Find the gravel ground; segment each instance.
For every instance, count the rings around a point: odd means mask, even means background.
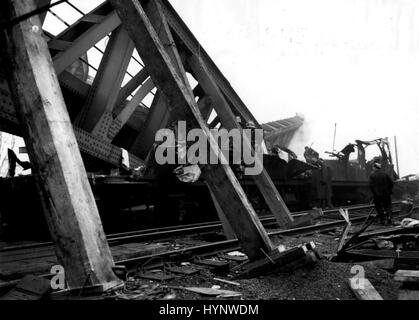
[[[218,276],[206,269],[193,276],[182,276],[166,282],[151,281],[139,278],[132,278],[127,283],[125,292],[118,295],[118,299],[171,299],[186,300],[209,299],[220,299],[182,290],[178,287],[204,287],[208,288],[217,285],[226,290],[239,291],[242,295],[239,299],[252,300],[352,300],[356,299],[349,287],[349,279],[354,275],[350,272],[354,264],[336,263],[323,259],[311,267],[302,268],[288,273],[275,272],[257,278],[234,280],[228,275]],[[393,280],[393,275],[368,263],[358,263],[364,267],[366,276],[385,300],[396,300],[399,285]],[[311,241],[315,242],[318,251],[322,254],[330,254],[334,252],[339,234],[339,230],[335,233],[323,234],[319,233],[298,237],[278,237],[272,240],[277,245],[281,244],[290,247]],[[228,280],[239,282],[240,286],[225,284],[213,280],[214,276]]]

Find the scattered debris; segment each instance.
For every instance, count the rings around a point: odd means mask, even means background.
[[[230,262],[212,257],[213,258],[203,258],[199,257],[194,260],[195,264],[211,267],[214,272],[219,273],[228,273],[230,269]]]
[[[139,277],[152,280],[163,281],[168,281],[173,279],[174,277],[171,275],[164,272],[160,270],[150,270],[152,271],[147,271],[139,272],[138,275]]]
[[[419,291],[413,290],[405,290],[401,289],[400,291],[399,289],[398,300],[419,300]]]
[[[243,261],[247,261],[248,259],[247,255],[239,251],[233,251],[226,254],[222,255],[222,258],[229,260],[241,262]]]
[[[31,275],[27,275],[12,289],[6,294],[0,300],[39,300],[46,296],[51,290],[51,285],[50,280],[44,278]]]
[[[256,261],[248,262],[242,266],[242,271],[236,277],[242,277],[255,276],[265,272],[271,272],[277,270],[287,272],[294,270],[303,266],[312,265],[320,259],[320,255],[315,250],[315,244],[312,242],[292,248],[286,251],[280,251],[276,249],[266,254],[266,257],[263,258]]]
[[[412,219],[410,218],[406,218],[402,220],[400,224],[402,228],[408,228],[412,227],[417,226],[419,225],[419,220]]]
[[[231,251],[233,252],[228,252],[227,254],[228,256],[232,256],[237,257],[237,256],[242,257],[246,257],[247,259],[247,256],[243,253],[239,251]]]
[[[162,300],[172,300],[176,299],[176,294],[172,293],[171,293],[169,294],[167,294],[164,298],[163,296]]]
[[[173,273],[187,275],[191,275],[199,272],[199,270],[195,268],[188,266],[170,266],[169,268],[168,266],[168,271],[172,272]]]

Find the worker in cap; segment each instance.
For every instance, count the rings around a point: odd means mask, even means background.
[[[253,121],[249,121],[246,123],[246,127],[249,129],[255,129],[256,127],[254,122]]]
[[[382,170],[382,165],[379,163],[373,163],[373,170],[370,176],[369,183],[370,189],[373,195],[374,203],[376,211],[381,223],[386,224],[391,224],[392,208],[392,202],[391,198],[393,186],[393,181],[387,173]]]

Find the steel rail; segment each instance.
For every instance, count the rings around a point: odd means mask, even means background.
[[[156,239],[174,236],[196,233],[209,232],[222,228],[222,224],[219,222],[213,221],[215,222],[208,222],[186,225],[173,226],[158,228],[111,234],[107,236],[109,243],[124,242],[132,240],[144,240]],[[40,248],[42,247],[53,246],[53,241],[39,243],[7,247],[0,249],[0,252],[19,250]],[[276,219],[272,216],[261,216],[260,220],[264,225],[264,227],[277,224]],[[351,207],[343,207],[354,211],[372,208],[372,205],[359,205]],[[309,211],[292,212],[293,218],[306,215],[310,212]],[[332,209],[324,211],[325,215],[339,212],[339,209]]]
[[[123,265],[129,268],[146,262],[152,259],[158,258],[162,259],[167,258],[172,258],[175,256],[182,256],[188,253],[196,255],[211,252],[215,252],[227,250],[234,250],[241,247],[237,238],[232,240],[228,240],[207,244],[175,250],[133,258],[116,261],[116,265]],[[310,234],[314,232],[334,230],[338,227],[346,225],[346,220],[334,221],[315,225],[272,232],[267,233],[269,237],[282,236],[288,236]],[[352,224],[364,223],[365,217],[356,217],[350,219]],[[396,214],[402,211],[398,210],[393,212]],[[419,208],[414,206],[414,210]]]

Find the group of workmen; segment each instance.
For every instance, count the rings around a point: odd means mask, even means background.
[[[373,196],[373,200],[377,215],[377,217],[381,223],[390,225],[392,222],[392,199],[391,201],[393,186],[393,180],[379,162],[375,162],[372,167],[372,171],[369,178],[369,186]],[[306,158],[307,163],[318,166],[320,171],[323,171],[322,161],[319,157],[319,154],[309,147],[305,147],[304,157]],[[339,159],[348,161],[350,152],[353,152],[353,145],[349,144],[342,152],[344,159]],[[326,201],[328,202],[327,206],[331,206],[330,201]],[[357,142],[358,146],[363,144]]]

